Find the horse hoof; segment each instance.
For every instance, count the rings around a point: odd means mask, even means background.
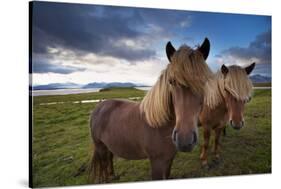
[[[222,161],[220,156],[218,155],[216,155],[214,160],[212,161],[216,164],[220,164],[221,162]]]
[[[202,169],[207,170],[209,170],[209,166],[207,161],[202,161],[201,165]]]
[[[220,161],[221,158],[219,154],[216,154],[215,157],[216,160]]]
[[[220,160],[218,159],[214,159],[213,162],[214,164],[218,165],[220,162]]]
[[[113,175],[111,178],[111,180],[119,180],[120,179],[120,175]]]

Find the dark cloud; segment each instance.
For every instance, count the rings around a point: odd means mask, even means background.
[[[122,46],[115,46],[119,39],[130,39],[136,41],[141,41],[149,43],[162,35],[168,35],[170,31],[180,26],[183,21],[187,21],[187,17],[185,12],[176,12],[168,10],[146,9],[137,9],[122,7],[100,6],[77,4],[54,3],[40,2],[34,2],[33,15],[33,52],[38,53],[47,53],[47,47],[61,47],[74,50],[78,50],[87,53],[93,53],[111,56],[124,59],[131,61],[141,60],[155,56],[155,49],[151,48],[150,44],[140,44],[147,48],[136,48],[124,45]],[[160,30],[153,34],[153,27]]]
[[[267,31],[257,36],[255,40],[251,42],[247,48],[237,47],[232,47],[226,50],[225,50],[220,54],[215,57],[222,58],[225,56],[230,56],[238,58],[247,60],[248,59],[257,59],[259,64],[271,64],[271,31]]]
[[[46,52],[47,47],[63,47],[69,49],[82,51],[86,52],[101,53],[109,55],[113,55],[123,59],[134,60],[140,57],[134,54],[138,55],[141,53],[143,57],[152,56],[154,53],[151,49],[139,51],[134,49],[123,49],[114,47],[114,41],[121,38],[130,38],[134,39],[140,35],[137,31],[129,28],[129,19],[121,16],[101,16],[93,15],[98,9],[97,7],[74,4],[52,3],[36,3],[35,1],[33,12],[34,19],[33,22],[33,46],[34,44],[33,52]],[[114,14],[109,11],[106,12],[109,14]],[[118,54],[114,51],[119,50]]]
[[[78,68],[70,66],[64,66],[60,65],[52,64],[43,60],[40,61],[37,61],[33,62],[32,71],[34,73],[54,73],[65,74],[69,74],[74,72],[86,70],[82,68]]]

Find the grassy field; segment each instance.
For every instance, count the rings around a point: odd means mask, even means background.
[[[253,83],[254,87],[271,87],[272,85],[272,83],[271,82],[267,82],[265,83]]]
[[[89,125],[88,121],[90,112],[95,108],[96,103],[73,103],[73,101],[89,100],[105,98],[123,98],[140,97],[144,96],[144,91],[133,89],[115,89],[115,90],[93,93],[57,96],[42,96],[34,97],[33,114],[33,162],[32,166],[33,172],[33,181],[34,187],[51,186],[76,185],[88,184],[86,168],[90,159],[92,151],[91,140],[89,134]],[[229,127],[227,129],[227,136],[222,137],[222,159],[220,163],[213,163],[214,157],[210,150],[209,161],[212,167],[208,170],[201,168],[199,158],[200,144],[190,153],[178,153],[174,160],[171,172],[171,178],[188,178],[233,175],[248,174],[271,173],[271,90],[255,90],[253,100],[247,105],[245,115],[246,126],[242,130],[237,131]],[[140,160],[130,161],[115,157],[114,162],[115,173],[120,177],[112,182],[144,181],[150,179],[150,169],[148,160]],[[49,103],[51,102],[65,102],[60,104],[41,105],[43,103]],[[200,142],[202,145],[202,135],[200,135]]]

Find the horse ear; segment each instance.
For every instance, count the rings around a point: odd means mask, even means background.
[[[221,72],[225,75],[228,73],[228,69],[226,65],[225,67],[224,63],[221,68]]]
[[[202,44],[198,49],[203,55],[204,59],[206,60],[209,54],[210,48],[210,40],[209,42],[208,38],[205,38],[204,42]]]
[[[166,53],[167,57],[171,63],[171,58],[175,52],[176,50],[175,49],[172,45],[170,41],[169,41],[166,46]]]
[[[255,66],[255,62],[253,63],[249,66],[245,68],[245,70],[248,76],[251,72],[252,72]]]

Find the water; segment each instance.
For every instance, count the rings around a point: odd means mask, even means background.
[[[151,89],[153,87],[149,86],[147,87],[134,87],[137,89],[147,91]]]
[[[92,88],[90,89],[64,89],[48,90],[33,90],[32,92],[32,96],[39,96],[60,95],[75,94],[88,93],[93,92],[97,92],[102,88]],[[136,89],[144,90],[146,91],[150,89],[152,87],[136,87]]]
[[[32,96],[39,96],[56,95],[60,95],[75,94],[88,93],[93,92],[97,92],[102,88],[93,88],[89,89],[64,89],[48,90],[33,90],[32,92]]]
[[[81,104],[86,103],[95,103],[100,102],[105,100],[107,99],[94,99],[92,100],[83,100],[79,101],[65,102],[56,102],[42,103],[38,104],[41,105],[54,105],[58,104],[71,103],[76,104],[83,103]],[[139,100],[142,98],[140,97],[130,97],[127,99],[132,100],[136,101],[134,100]]]

